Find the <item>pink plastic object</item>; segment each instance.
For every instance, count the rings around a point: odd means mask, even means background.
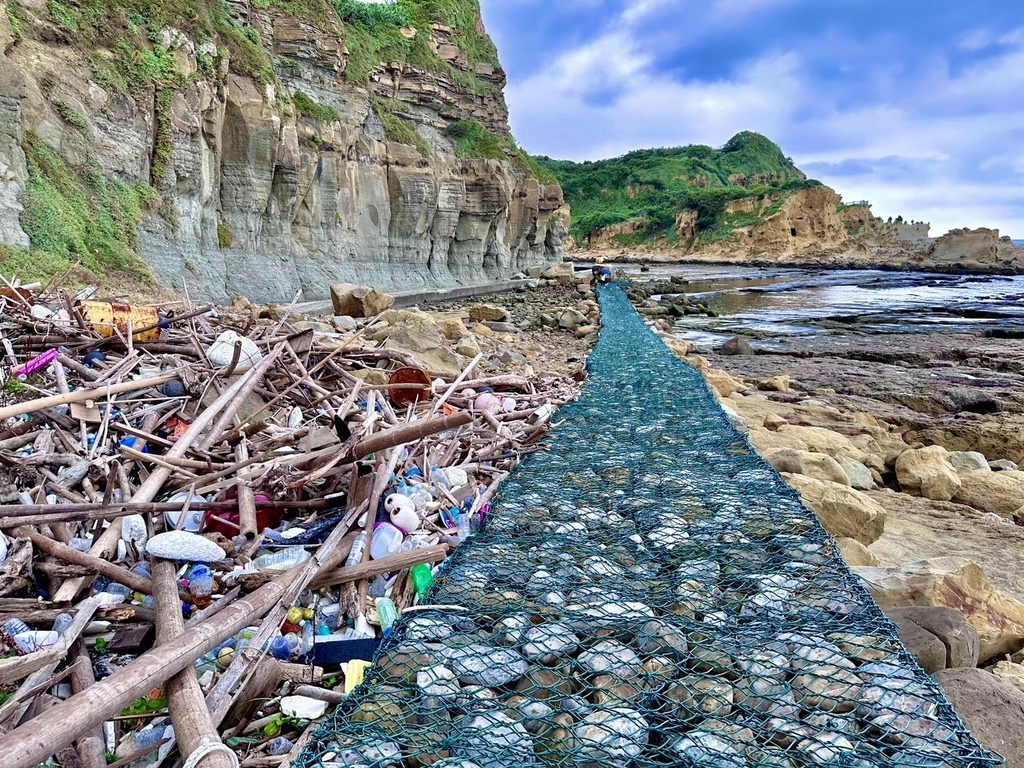
[[[14,375],[19,380],[25,380],[30,376],[48,367],[60,354],[57,349],[51,349],[32,359],[31,359],[15,370]]]

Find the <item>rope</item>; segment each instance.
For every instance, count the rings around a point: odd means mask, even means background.
[[[226,753],[229,757],[232,768],[240,768],[240,764],[237,756],[229,747],[218,741],[211,741],[208,737],[204,737],[198,749],[195,750],[184,763],[183,768],[198,768],[203,759],[212,754],[220,752]]]

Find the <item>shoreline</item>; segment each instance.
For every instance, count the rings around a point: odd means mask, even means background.
[[[668,252],[654,253],[648,255],[610,250],[575,250],[564,255],[588,264],[598,257],[604,258],[609,265],[651,266],[718,266],[745,267],[761,269],[800,269],[838,271],[854,270],[892,272],[919,272],[931,274],[1013,276],[1024,274],[1024,267],[992,267],[986,266],[972,267],[960,265],[896,264],[885,262],[869,263],[856,259],[845,259],[824,255],[806,261],[786,256],[783,260],[703,257],[688,255],[678,257]]]

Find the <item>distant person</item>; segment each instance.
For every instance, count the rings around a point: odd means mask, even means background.
[[[603,257],[598,257],[595,262],[592,268],[592,279],[591,284],[595,285],[598,283],[607,284],[611,282],[612,278],[612,272],[611,268],[605,265]]]

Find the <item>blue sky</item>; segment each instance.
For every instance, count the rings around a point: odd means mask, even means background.
[[[991,226],[1016,238],[1024,238],[1024,4],[1017,0],[603,0],[481,0],[485,23],[498,48],[509,82],[506,92],[513,131],[519,143],[532,153],[577,160],[613,157],[635,148],[701,143],[719,147],[739,130],[756,130],[777,142],[802,170],[837,189],[847,200],[870,199],[877,215],[930,221],[935,236],[955,227]]]

